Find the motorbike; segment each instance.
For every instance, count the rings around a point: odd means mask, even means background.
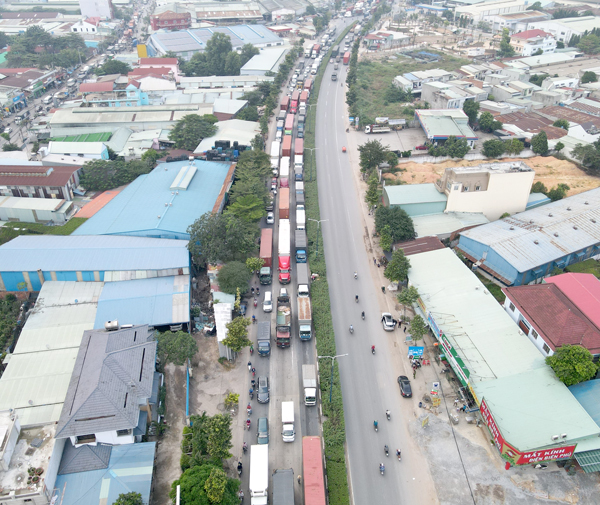
[[[357,304],[359,302],[359,298],[358,295],[355,295],[355,300]]]
[[[250,348],[250,354],[253,355],[253,351],[254,351],[253,345],[251,345]]]
[[[346,131],[346,133],[349,133],[349,128],[347,128]]]
[[[239,476],[241,476],[242,472],[242,464],[240,461],[237,466],[237,471]]]
[[[371,350],[373,355],[375,354],[375,346],[372,346]]]
[[[400,450],[397,450],[396,453],[396,455],[398,459],[398,461],[401,461],[401,454]]]
[[[254,301],[254,306],[256,309],[257,305],[257,299],[255,296]]]
[[[391,414],[389,410],[387,411],[386,412],[386,416],[388,421],[392,420],[391,419]]]
[[[251,425],[251,420],[248,418],[246,422],[246,424],[248,431],[250,431]]]
[[[349,330],[351,334],[353,334],[354,330],[352,325],[350,325]]]
[[[378,423],[377,421],[373,421],[375,422],[373,423],[375,432],[379,431],[378,430]]]
[[[357,272],[354,272],[354,277],[356,280],[358,276]]]
[[[250,404],[248,404],[247,409],[247,414],[249,417],[252,413],[252,408]]]
[[[363,311],[361,315],[362,319],[365,320],[365,312]]]
[[[386,457],[389,457],[389,449],[387,445],[385,445],[384,448],[384,450]]]
[[[381,475],[383,476],[385,471],[385,468],[383,464],[380,464],[380,467],[379,467]]]
[[[247,443],[245,441],[243,444],[243,452],[246,453],[248,449]]]
[[[248,365],[248,369],[250,373],[252,369],[252,364],[249,360],[247,367]]]
[[[254,378],[256,374],[256,370],[253,366],[252,371],[252,375]]]
[[[254,394],[253,389],[250,389],[249,392],[249,396],[252,401]]]

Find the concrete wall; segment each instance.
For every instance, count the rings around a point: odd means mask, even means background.
[[[520,321],[524,321],[526,326],[530,328],[529,332],[527,334],[521,326],[521,330],[544,356],[550,356],[554,354],[548,345],[549,352],[546,352],[543,347],[546,343],[541,334],[537,333],[537,339],[534,335],[533,331],[535,331],[529,321],[521,314],[519,310],[511,301],[507,296],[506,298],[503,307],[507,313],[515,322],[518,326]]]

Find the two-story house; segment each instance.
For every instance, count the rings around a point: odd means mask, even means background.
[[[510,37],[510,45],[514,48],[516,53],[521,56],[531,56],[537,53],[542,54],[554,53],[556,49],[556,41],[553,35],[538,29],[534,29],[514,34]]]

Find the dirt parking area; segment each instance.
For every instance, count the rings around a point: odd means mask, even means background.
[[[534,182],[541,182],[549,189],[561,183],[567,184],[570,188],[568,196],[573,195],[596,188],[600,185],[600,179],[587,174],[570,161],[557,159],[553,157],[535,157],[518,160],[524,162],[536,172]],[[384,174],[387,179],[399,179],[408,184],[432,183],[441,177],[445,169],[451,167],[477,166],[485,161],[462,161],[449,161],[437,164],[427,163],[404,162],[399,165],[402,171],[395,174]],[[514,160],[490,160],[488,162],[499,161],[515,161]]]

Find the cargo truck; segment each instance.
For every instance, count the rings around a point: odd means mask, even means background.
[[[251,505],[267,505],[268,501],[268,482],[269,478],[268,459],[268,443],[261,445],[251,445],[250,450],[250,469],[249,486]]]
[[[277,299],[276,334],[276,342],[278,347],[283,348],[290,346],[291,336],[291,318],[292,320],[290,298],[285,288],[282,288]]]
[[[307,296],[297,297],[298,313],[299,337],[302,341],[307,341],[311,339],[312,335],[312,321],[311,302],[310,297]],[[302,266],[306,266],[305,262]]]
[[[304,149],[304,143],[303,139],[299,138],[295,138],[294,149],[294,154],[297,155],[303,155]]]
[[[280,168],[280,177],[283,178],[288,178],[289,180],[290,170],[290,157],[281,157]]]
[[[257,348],[259,356],[269,356],[271,351],[271,325],[270,321],[262,321],[258,323],[257,334]]]
[[[312,89],[313,81],[311,78],[307,78],[304,84],[304,89],[309,91],[309,93]]]
[[[290,135],[286,135],[283,137],[281,157],[290,157],[291,155],[292,140],[292,136]]]
[[[289,284],[291,281],[290,241],[291,243],[290,230],[290,223],[289,219],[280,219],[279,224],[279,252],[278,256],[279,266],[279,280],[281,284]]]
[[[304,498],[304,505],[326,505],[325,481],[323,459],[321,438],[317,436],[304,436],[302,442],[302,462]]]
[[[303,167],[303,155],[301,154],[295,154],[294,159],[294,168],[298,169],[298,168],[302,169]]]
[[[348,65],[349,64],[350,56],[351,58],[351,54],[348,50],[348,52],[345,52],[343,58],[343,63],[344,65]]]
[[[296,263],[307,263],[307,239],[305,230],[295,230],[295,257]]]
[[[298,108],[299,102],[300,91],[299,90],[295,90],[292,94],[290,108],[290,113],[292,114],[296,114]]]
[[[280,103],[280,110],[285,111],[287,112],[289,108],[290,98],[286,95],[287,96],[283,96]]]
[[[305,58],[310,58],[312,53],[312,48],[310,47],[306,48],[304,54]]]
[[[304,390],[304,402],[305,406],[312,406],[316,405],[317,385],[316,369],[315,365],[306,365],[302,365],[303,386]]]
[[[306,217],[304,205],[297,205],[296,210],[296,229],[299,230],[305,230],[306,228]]]
[[[284,128],[284,131],[285,135],[292,135],[294,126],[294,120],[295,116],[291,114],[286,117]],[[293,105],[292,104],[292,109],[294,109]]]
[[[273,505],[295,505],[294,496],[294,473],[293,469],[279,469],[274,472],[272,477],[273,497]]]
[[[284,130],[285,120],[278,120],[276,124],[276,131],[282,131]]]
[[[300,95],[300,104],[306,104],[308,100],[308,94],[307,90],[303,90]]]
[[[264,262],[259,272],[259,281],[261,285],[267,285],[272,283],[272,256],[273,234],[273,228],[264,228],[261,232],[261,240],[259,256]]]
[[[309,271],[307,263],[301,263],[296,266],[297,272],[298,294],[299,297],[309,297]]]
[[[294,401],[287,401],[282,403],[282,436],[284,442],[294,442],[295,438],[294,423]]]
[[[281,187],[279,195],[279,220],[289,220],[289,187],[285,188]],[[280,233],[279,237],[281,241],[281,222],[280,225]]]
[[[371,124],[373,125],[366,125],[364,131],[366,134],[377,133],[387,133],[391,131],[391,129],[389,126],[376,124]]]

